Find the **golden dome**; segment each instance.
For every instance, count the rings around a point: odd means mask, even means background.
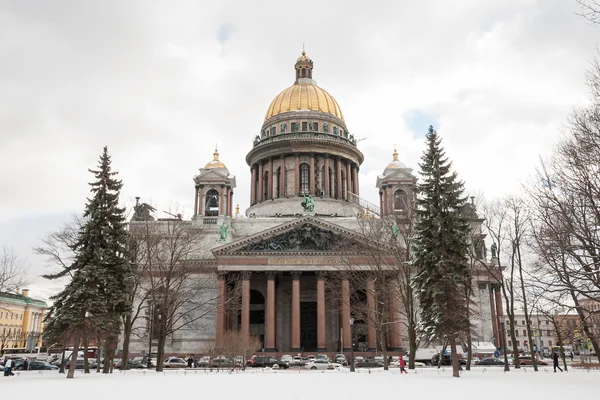
[[[331,114],[343,121],[344,120],[342,112],[336,100],[328,93],[323,89],[317,86],[316,82],[312,78],[313,63],[311,59],[307,57],[304,50],[301,55],[297,60],[295,65],[296,75],[295,83],[277,95],[271,103],[265,116],[265,121],[279,114],[292,111],[317,111]]]
[[[342,112],[336,100],[327,92],[323,89],[313,84],[303,83],[299,84],[295,84],[284,90],[274,98],[266,113],[265,120],[282,113],[292,111],[318,111],[328,113],[344,120]]]
[[[204,168],[209,169],[219,168],[223,168],[226,169],[226,166],[218,159],[219,155],[218,151],[216,148],[215,151],[213,155],[213,160],[207,163]]]

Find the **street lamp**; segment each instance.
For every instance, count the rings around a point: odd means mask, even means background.
[[[502,345],[504,348],[504,370],[505,372],[510,371],[509,362],[508,364],[507,345],[507,340],[504,321],[501,321],[500,326],[501,326],[502,334],[501,339]]]
[[[350,329],[351,337],[351,359],[350,372],[355,372],[355,368],[354,351],[353,352],[354,345],[353,326],[354,322],[354,318],[351,317],[349,320]]]
[[[154,320],[153,316],[154,313],[153,304],[150,302],[148,306],[149,308],[149,345],[148,352],[147,367],[149,370],[152,366],[151,354],[152,346],[153,326]]]

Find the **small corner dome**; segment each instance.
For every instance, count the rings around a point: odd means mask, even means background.
[[[405,164],[398,159],[398,154],[396,150],[396,148],[394,148],[393,158],[392,162],[389,163],[385,169],[383,175],[386,176],[398,169],[400,169],[407,168],[406,164]]]
[[[298,63],[299,62],[306,61],[310,62],[312,61],[307,55],[306,57],[306,53],[303,51],[301,56],[298,58],[296,62]]]
[[[227,169],[227,168],[219,159],[219,154],[217,149],[216,148],[213,154],[213,160],[212,160],[206,164],[204,168],[207,169]]]

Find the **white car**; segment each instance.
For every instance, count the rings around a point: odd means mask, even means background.
[[[317,359],[306,364],[305,368],[307,369],[316,370],[331,370],[335,368],[335,365],[325,360],[321,360]]]
[[[300,366],[305,365],[305,361],[299,356],[294,356],[291,365],[293,365]]]
[[[283,355],[280,360],[282,362],[284,362],[288,364],[288,365],[292,365],[293,363],[294,357],[293,357],[290,355]]]
[[[163,364],[165,368],[186,368],[187,366],[187,362],[181,358],[175,357],[170,357],[166,359],[165,360]]]

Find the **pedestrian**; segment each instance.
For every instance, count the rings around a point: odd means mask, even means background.
[[[554,352],[553,355],[553,361],[554,373],[556,373],[556,369],[558,368],[561,372],[562,374],[563,370],[560,368],[559,363],[559,356],[557,352]]]
[[[574,354],[572,350],[570,352],[570,358],[573,363],[574,360]]]
[[[197,356],[194,356],[194,368],[198,368],[198,360]]]
[[[27,359],[25,359],[23,363],[23,370],[28,370],[28,364],[29,364]]]
[[[4,376],[11,376],[15,375],[12,372],[13,360],[9,358],[9,359],[6,360],[4,367]]]
[[[192,356],[189,356],[187,360],[187,362],[188,368],[192,368],[193,364],[193,360]]]
[[[399,363],[400,371],[401,375],[404,371],[404,373],[408,374],[408,373],[405,368],[406,365],[405,362],[404,358],[401,356],[399,358]]]

